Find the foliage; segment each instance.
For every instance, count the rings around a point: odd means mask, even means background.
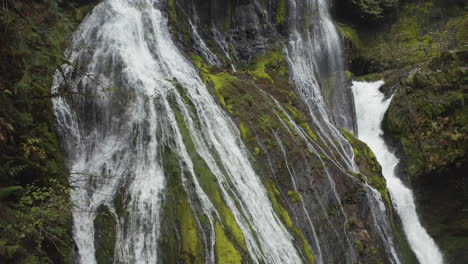
[[[360,29],[359,35],[367,34],[366,40],[360,48],[353,48],[353,52],[351,56],[353,71],[359,74],[364,74],[402,68],[406,66],[427,61],[438,56],[444,51],[455,48],[453,43],[458,43],[456,48],[461,49],[466,49],[466,31],[467,19],[466,12],[462,13],[450,18],[444,18],[444,13],[450,13],[447,8],[437,6],[433,1],[426,0],[416,3],[410,2],[404,4],[401,8],[396,21],[386,26],[385,30],[379,34],[372,33],[370,34],[364,29]]]
[[[31,2],[24,0],[19,1],[5,0],[0,8],[0,59],[2,63],[0,67],[0,154],[0,263],[63,263],[69,261],[69,250],[72,245],[68,231],[70,217],[69,190],[67,176],[54,127],[51,100],[52,78],[57,68],[67,62],[64,55],[74,29],[92,5],[80,7],[73,1],[64,2],[53,0]]]
[[[10,187],[10,190],[23,190],[21,197],[16,205],[14,210],[9,209],[9,216],[15,221],[1,220],[0,234],[2,234],[0,249],[0,259],[6,261],[13,260],[18,261],[22,259],[34,259],[39,262],[46,263],[68,258],[72,247],[72,243],[68,235],[68,226],[70,218],[70,204],[68,198],[70,189],[54,179],[50,179],[49,187],[39,187],[35,185],[29,185],[24,189],[18,186],[14,187]],[[49,256],[48,251],[58,251],[57,255]]]

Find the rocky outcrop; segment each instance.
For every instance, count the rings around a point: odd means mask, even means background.
[[[468,186],[468,178],[466,172],[468,161],[468,128],[467,124],[468,110],[466,103],[468,91],[468,74],[466,68],[468,51],[447,52],[427,63],[418,65],[407,77],[402,78],[396,89],[395,95],[384,120],[383,126],[387,135],[400,147],[404,157],[402,166],[408,181],[413,186],[420,210],[421,218],[428,228],[429,233],[434,237],[444,251],[450,263],[461,263],[467,256],[464,246],[468,241],[468,226],[466,220],[468,216],[466,210]]]
[[[401,4],[397,16],[388,16],[387,22],[380,26],[372,28],[362,28],[358,23],[345,25],[342,30],[348,41],[348,61],[353,72],[361,76],[360,80],[373,80],[384,79],[386,83],[381,89],[389,96],[394,96],[383,123],[385,135],[402,158],[401,173],[407,182],[414,190],[421,219],[430,234],[443,251],[448,263],[462,263],[467,257],[463,247],[468,240],[466,206],[467,178],[464,174],[467,164],[467,109],[466,105],[467,83],[466,63],[467,59],[466,43],[467,16],[461,1],[409,1]]]
[[[363,170],[372,174],[368,176],[363,174],[355,175],[343,169],[340,153],[327,148],[325,139],[318,135],[318,127],[314,126],[304,101],[298,97],[295,84],[290,81],[290,68],[284,53],[287,37],[287,1],[226,1],[214,3],[204,1],[188,5],[182,0],[168,1],[168,13],[173,37],[199,70],[200,75],[220,104],[233,118],[246,145],[250,148],[253,161],[266,187],[274,209],[295,239],[297,245],[310,262],[319,256],[327,263],[345,263],[352,261],[367,263],[390,263],[388,246],[380,234],[387,231],[389,239],[393,239],[392,233],[400,233],[398,223],[388,225],[395,230],[381,230],[375,216],[376,212],[385,221],[393,221],[392,210],[384,180],[379,169],[366,167],[376,163],[369,149],[360,145],[355,149],[362,149],[363,153],[359,158]],[[184,244],[182,226],[175,227],[170,223],[183,222],[174,212],[176,198],[173,203],[168,202],[165,214],[168,220],[163,223],[164,229],[173,234],[176,240],[164,240],[165,247],[172,249],[169,256],[178,254],[182,249],[176,245]],[[236,253],[231,257],[248,259],[234,223],[231,230],[227,229],[227,248]],[[366,189],[367,182],[380,191],[386,202],[387,213],[373,211],[374,198]],[[409,251],[404,236],[397,242],[400,252]],[[209,195],[222,209],[223,200],[219,201],[215,192]],[[317,146],[320,151],[313,152],[308,145]],[[201,257],[192,251],[191,256],[195,259]],[[230,216],[225,214],[224,219],[229,223]],[[407,259],[414,260],[409,252]],[[194,27],[198,34],[193,34]],[[360,142],[353,137],[353,142]],[[201,39],[206,46],[200,44]],[[220,233],[220,238],[226,237]]]

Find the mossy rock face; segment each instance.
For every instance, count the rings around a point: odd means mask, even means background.
[[[401,69],[407,66],[430,60],[439,56],[442,52],[453,49],[466,49],[466,42],[468,17],[463,8],[455,4],[451,5],[442,1],[425,0],[427,1],[409,1],[401,4],[397,16],[380,27],[373,29],[366,27],[357,27],[357,39],[361,40],[362,45],[348,47],[348,59],[351,66],[351,71],[358,75],[361,75],[395,69]]]
[[[113,215],[109,210],[107,206],[100,206],[97,211],[98,211],[97,215],[94,221],[94,226],[95,232],[94,237],[95,251],[97,263],[102,264],[112,264],[114,260],[114,252],[116,240],[116,227],[117,223]]]
[[[374,188],[379,192],[386,203],[388,210],[392,211],[392,205],[389,194],[386,184],[386,181],[382,174],[382,169],[375,156],[371,149],[363,142],[356,138],[349,132],[342,128],[342,132],[344,136],[352,146],[354,151],[354,159],[359,169],[360,173],[350,173],[354,176],[362,181],[366,181],[365,178],[367,179],[368,184]]]
[[[420,65],[407,76],[403,78],[397,86],[395,94],[384,119],[383,126],[386,136],[401,150],[403,167],[407,180],[413,187],[420,211],[422,215],[421,219],[446,256],[453,264],[467,256],[462,245],[468,242],[468,227],[464,221],[468,216],[465,209],[467,203],[468,181],[466,174],[466,170],[468,159],[468,136],[468,108],[466,104],[468,89],[468,76],[465,65],[468,51],[444,52],[429,62]]]
[[[383,123],[384,130],[401,145],[406,156],[406,172],[411,179],[416,178],[422,175],[436,172],[441,173],[447,167],[454,165],[459,167],[466,161],[467,145],[462,143],[467,141],[467,119],[468,109],[465,102],[467,98],[467,82],[468,74],[461,59],[466,57],[467,52],[461,52],[447,52],[434,59],[429,63],[421,65],[406,78],[398,88],[386,114]]]

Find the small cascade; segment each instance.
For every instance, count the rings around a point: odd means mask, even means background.
[[[312,0],[302,1],[290,0],[290,39],[287,51],[293,79],[297,86],[298,93],[307,104],[310,114],[318,128],[320,134],[332,148],[339,152],[343,160],[351,170],[356,170],[353,158],[353,149],[341,134],[337,127],[343,127],[350,131],[354,131],[354,112],[352,94],[345,84],[344,77],[343,56],[338,34],[329,16],[327,3],[322,0]],[[328,85],[334,91],[332,97],[335,102],[330,109],[325,101],[323,81],[331,79],[335,80]]]
[[[381,128],[381,123],[385,113],[390,105],[391,99],[385,99],[385,95],[378,90],[385,83],[382,81],[372,83],[360,82],[353,82],[352,91],[353,89],[356,104],[357,122],[359,135],[359,139],[368,144],[375,154],[379,162],[382,166],[383,174],[387,181],[387,185],[394,205],[401,219],[405,233],[411,247],[421,264],[443,264],[442,254],[437,246],[420,223],[417,213],[413,195],[410,189],[405,186],[401,180],[397,177],[395,169],[400,160],[389,149],[382,136],[383,132]]]
[[[344,58],[341,40],[336,28],[331,19],[328,8],[328,0],[308,0],[302,1],[290,0],[290,39],[288,47],[294,79],[299,87],[299,91],[307,102],[316,106],[312,110],[321,114],[323,120],[318,120],[322,125],[322,129],[328,136],[338,138],[336,131],[326,127],[333,123],[352,132],[355,132],[355,117],[353,95],[346,82],[344,66]]]

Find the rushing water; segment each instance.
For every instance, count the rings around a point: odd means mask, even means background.
[[[116,215],[113,200],[121,187],[127,188],[124,208],[127,217],[118,217],[118,238],[114,255],[115,261],[121,263],[155,263],[160,259],[158,245],[161,232],[162,204],[166,198],[167,177],[174,174],[166,170],[164,164],[174,160],[167,160],[164,150],[168,148],[174,153],[180,168],[180,178],[192,204],[196,204],[209,223],[199,227],[205,232],[206,263],[214,262],[214,221],[220,221],[218,211],[199,182],[195,170],[195,161],[185,138],[190,138],[198,155],[216,178],[216,186],[233,215],[244,235],[249,256],[253,263],[302,263],[303,258],[292,242],[292,237],[274,212],[266,191],[248,160],[249,155],[242,143],[237,128],[212,97],[198,75],[197,71],[175,46],[167,29],[167,20],[161,11],[163,2],[159,0],[109,0],[98,5],[84,21],[75,35],[70,57],[74,67],[66,66],[55,77],[54,89],[65,89],[80,95],[63,97],[54,99],[55,112],[73,175],[71,181],[75,186],[71,197],[75,205],[73,230],[78,252],[78,262],[89,264],[95,263],[94,232],[93,222],[98,207],[104,203]],[[186,136],[181,126],[185,127]]]
[[[324,118],[320,122],[326,124],[332,122],[338,127],[342,127],[350,131],[355,132],[355,118],[353,96],[351,91],[345,80],[344,57],[340,36],[330,16],[329,9],[329,1],[323,0],[290,0],[290,37],[289,50],[293,72],[293,78],[298,84],[301,92],[317,109]],[[331,137],[340,138],[332,129],[327,129],[327,134],[332,134]]]
[[[374,83],[358,82],[353,82],[352,89],[355,97],[359,139],[368,144],[375,154],[382,167],[383,174],[387,181],[387,185],[394,205],[402,221],[404,230],[410,245],[421,264],[439,264],[443,263],[441,252],[433,240],[422,226],[418,218],[413,195],[410,189],[406,187],[396,175],[395,169],[399,160],[388,148],[382,136],[381,122],[388,107],[392,99],[385,99],[384,94],[379,91],[380,86],[383,85],[383,81],[373,82]]]
[[[219,193],[243,234],[246,247],[245,261],[249,263],[303,263],[304,258],[293,238],[274,211],[266,190],[252,166],[235,125],[212,97],[193,66],[176,47],[167,28],[167,19],[163,12],[165,0],[108,0],[96,6],[83,22],[75,34],[69,56],[70,65],[64,66],[55,76],[53,89],[71,92],[67,95],[54,99],[54,109],[72,174],[74,213],[74,236],[78,251],[76,260],[80,263],[96,263],[94,239],[94,220],[101,205],[106,205],[117,220],[117,240],[113,260],[118,263],[161,263],[161,235],[168,223],[163,223],[164,207],[168,200],[169,177],[179,177],[201,234],[204,263],[215,263],[216,223],[225,224],[220,206],[216,204],[199,172],[201,162],[209,170],[215,190]],[[306,103],[323,145],[311,140],[278,103],[274,103],[290,120],[295,134],[299,135],[310,151],[329,160],[333,167],[345,175],[350,171],[357,171],[352,148],[342,135],[337,126],[354,130],[354,106],[351,90],[345,86],[340,38],[329,16],[327,2],[323,0],[290,1],[290,40],[286,52],[299,94]],[[347,221],[331,170],[320,157],[327,181],[315,189],[316,208],[325,214],[327,205],[337,204],[343,216],[327,230],[330,234],[317,234],[314,225],[320,215],[310,209],[311,205],[301,204],[314,241],[311,245],[318,263],[330,263],[344,256],[342,263],[356,263],[358,255],[344,225]],[[392,263],[399,263],[394,249],[386,214],[378,193],[366,186],[374,228],[381,238]],[[218,65],[221,58],[211,52],[198,32],[195,24],[190,24],[196,47],[212,65]],[[293,184],[296,189],[294,168],[288,164],[286,149],[281,148]],[[323,98],[323,85],[334,86],[329,103]],[[227,45],[221,34],[213,27],[216,42],[223,47]],[[116,208],[114,199],[123,194],[123,208]],[[169,171],[166,163],[176,164],[178,171]],[[324,236],[338,244],[320,243]],[[323,256],[323,252],[333,254],[332,250],[339,250],[336,256]],[[276,136],[279,146],[284,146],[280,138]]]
[[[319,129],[319,133],[329,146],[340,153],[342,159],[350,169],[355,170],[353,159],[353,151],[351,147],[341,134],[337,127],[343,127],[351,131],[354,131],[354,111],[352,91],[345,85],[344,76],[343,57],[340,38],[329,14],[328,3],[323,0],[310,0],[302,1],[290,0],[290,39],[287,51],[291,68],[292,78],[296,83],[298,93],[308,105],[310,115]],[[332,86],[334,91],[331,97],[334,102],[331,107],[332,111],[325,101],[324,96],[326,88],[323,86]],[[332,82],[325,81],[334,79]]]

